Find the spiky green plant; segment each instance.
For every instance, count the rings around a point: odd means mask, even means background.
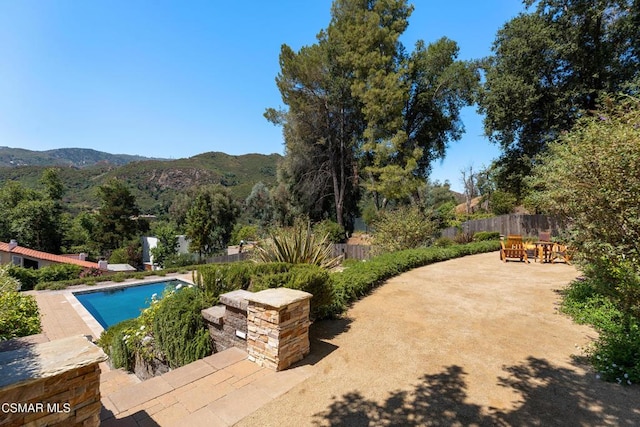
[[[328,239],[328,234],[321,237],[313,233],[310,224],[297,223],[291,229],[278,229],[269,233],[269,238],[259,245],[256,252],[258,260],[262,262],[281,262],[295,264],[313,264],[328,269],[332,268],[340,264],[341,257],[333,257],[332,246]]]

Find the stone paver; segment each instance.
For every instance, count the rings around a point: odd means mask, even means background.
[[[41,315],[42,331],[50,341],[74,335],[89,335],[96,339],[93,333],[71,306],[64,293],[42,291],[33,293],[36,297]]]
[[[265,393],[265,389],[249,384],[240,389],[234,391],[212,403],[206,407],[228,425],[232,425],[236,423],[259,408],[266,403],[272,400],[272,397]]]
[[[149,379],[140,383],[125,387],[108,395],[111,401],[119,412],[123,412],[136,406],[140,405],[153,399],[174,389],[160,376]]]
[[[222,369],[232,364],[240,361],[246,359],[246,352],[234,347],[227,350],[223,352],[217,353],[207,357],[201,359],[212,366],[216,369]]]
[[[186,385],[204,377],[216,371],[216,369],[202,360],[199,360],[192,363],[169,372],[163,375],[164,380],[175,389]]]
[[[205,407],[187,416],[182,420],[184,426],[195,427],[225,427],[229,425],[229,424],[221,419],[214,413],[206,407]]]

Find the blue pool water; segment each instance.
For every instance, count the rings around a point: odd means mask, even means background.
[[[176,280],[142,285],[108,289],[103,291],[94,291],[74,293],[74,295],[79,301],[92,315],[101,325],[105,329],[124,320],[134,318],[140,315],[141,310],[150,306],[152,295],[156,294],[159,299],[165,290],[175,289],[177,285],[187,285],[187,283]]]

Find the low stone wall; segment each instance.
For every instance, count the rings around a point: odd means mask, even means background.
[[[309,339],[308,335],[311,294],[305,292],[284,288],[275,288],[254,293],[243,290],[234,291],[220,296],[221,304],[201,311],[214,343],[214,352],[218,352],[232,347],[236,347],[248,352],[250,360],[260,365],[277,371],[285,369],[306,356],[309,352]]]
[[[306,356],[310,350],[310,346],[308,332],[310,323],[309,318],[311,294],[301,291],[283,288],[265,290],[251,295],[247,297],[249,302],[247,316],[248,327],[247,348],[249,359],[262,366],[278,371],[285,369]]]
[[[232,347],[236,347],[246,351],[247,347],[246,339],[247,331],[247,307],[248,303],[246,298],[253,293],[243,290],[238,290],[220,295],[221,304],[201,311],[208,328],[214,344],[214,352],[218,352]]]
[[[45,343],[26,346],[15,350],[0,353],[0,426],[37,425],[60,426],[80,425],[85,426],[98,426],[100,422],[100,373],[99,362],[105,361],[107,357],[102,350],[90,342],[83,336],[76,336]]]

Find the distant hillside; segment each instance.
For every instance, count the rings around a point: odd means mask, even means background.
[[[89,167],[81,167],[60,166],[60,175],[66,188],[65,201],[72,205],[75,211],[97,208],[99,204],[96,194],[96,188],[110,178],[114,177],[127,182],[139,205],[145,214],[163,214],[171,204],[176,194],[192,187],[210,184],[221,184],[229,188],[235,198],[242,201],[248,196],[253,186],[260,180],[268,186],[275,185],[277,164],[281,156],[277,154],[266,155],[252,154],[233,156],[217,152],[209,152],[185,159],[171,160],[153,160],[137,161],[118,166],[108,163],[97,163]],[[7,180],[19,181],[32,188],[38,188],[40,175],[50,164],[40,166],[0,167],[0,185]]]
[[[43,151],[34,151],[18,148],[0,147],[0,167],[37,166],[71,166],[79,168],[84,168],[94,166],[98,164],[109,164],[119,166],[135,161],[150,160],[150,158],[139,156],[120,154],[111,154],[90,149],[76,148],[66,148]]]

